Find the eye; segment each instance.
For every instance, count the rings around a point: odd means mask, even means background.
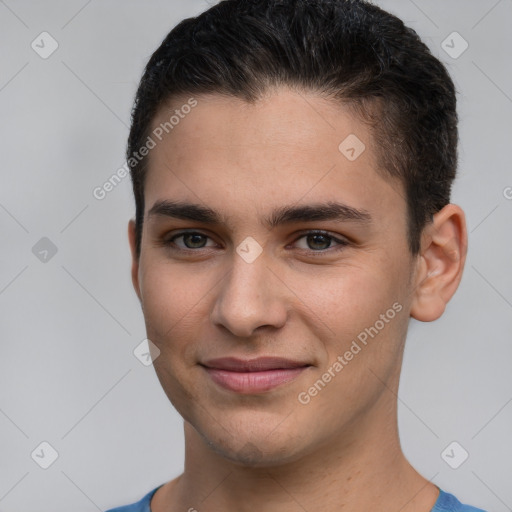
[[[303,246],[298,248],[311,254],[316,255],[320,255],[328,252],[341,250],[346,246],[351,244],[346,240],[338,238],[324,231],[318,230],[312,230],[302,234],[294,243],[302,241]],[[178,251],[194,251],[217,246],[210,237],[200,232],[190,231],[180,232],[169,238],[162,241],[162,245]],[[182,244],[176,241],[182,239]],[[209,239],[212,243],[207,245]],[[333,242],[337,245],[332,247]]]
[[[187,250],[201,249],[207,247],[206,242],[210,237],[199,232],[194,232],[182,232],[175,235],[169,239],[164,241],[164,244],[170,246],[177,246],[178,249]],[[174,242],[180,238],[183,239],[184,247]]]
[[[296,243],[300,240],[304,239],[306,247],[298,247],[301,249],[312,252],[321,253],[326,252],[328,249],[341,250],[350,243],[345,240],[337,238],[327,232],[318,230],[314,230],[306,233],[299,237],[295,242]],[[333,241],[338,245],[332,249],[331,245]]]

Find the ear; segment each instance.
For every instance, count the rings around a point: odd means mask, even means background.
[[[421,321],[428,322],[436,320],[444,313],[446,305],[456,291],[462,277],[467,251],[467,230],[464,212],[458,205],[448,204],[433,216],[433,222],[427,225],[422,233],[421,246],[410,315],[414,318]]]
[[[139,281],[139,258],[136,251],[136,225],[134,219],[131,219],[128,224],[128,236],[132,259],[131,274],[132,281],[134,289],[138,297],[141,302],[141,297]]]

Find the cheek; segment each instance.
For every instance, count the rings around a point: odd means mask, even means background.
[[[178,349],[180,344],[187,345],[187,337],[194,336],[195,329],[197,329],[197,317],[204,313],[205,296],[209,289],[199,277],[192,277],[188,273],[180,272],[177,268],[155,262],[148,262],[145,266],[141,287],[142,304],[148,336],[162,352]]]
[[[318,371],[307,386],[315,386],[317,381],[320,390],[323,385],[318,379],[330,382],[314,401],[319,410],[333,402],[343,406],[339,414],[357,410],[374,400],[382,390],[382,384],[370,369],[385,380],[392,374],[398,363],[407,320],[406,307],[402,303],[401,287],[396,264],[387,266],[355,265],[342,269],[337,268],[332,280],[327,280],[320,286],[301,288],[298,294],[315,314],[304,312],[304,318],[312,318],[310,327],[322,346],[322,354]],[[315,323],[313,316],[318,318]]]
[[[167,264],[158,264],[154,261],[147,265],[141,283],[141,292],[147,336],[156,346],[160,352],[158,356],[153,362],[155,372],[169,400],[185,419],[189,419],[190,405],[199,400],[199,390],[195,381],[191,376],[197,371],[197,361],[196,352],[197,340],[201,339],[201,326],[209,316],[206,310],[207,300],[205,296],[210,288],[200,277],[181,272]]]
[[[406,308],[401,302],[398,286],[391,273],[384,275],[380,272],[372,272],[368,269],[354,269],[321,289],[317,289],[308,296],[308,304],[328,327],[316,325],[316,336],[322,343],[325,355],[317,371],[301,390],[311,400],[310,404],[315,413],[310,416],[330,418],[337,424],[343,424],[356,414],[370,407],[387,388],[382,382],[389,382],[399,366],[402,343],[405,334],[404,327],[407,323]]]
[[[334,268],[330,275],[324,275],[321,280],[313,276],[289,277],[294,284],[292,288],[298,298],[297,307],[301,308],[305,318],[309,317],[316,332],[325,331],[326,336],[318,335],[322,339],[334,339],[341,343],[356,335],[363,329],[372,325],[379,319],[379,315],[385,313],[395,302],[400,300],[400,287],[393,268],[388,266],[385,271],[382,266],[366,264],[350,265]]]

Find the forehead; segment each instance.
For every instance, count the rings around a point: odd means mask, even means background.
[[[175,140],[175,150],[181,153],[180,148],[186,151],[192,147],[199,148],[208,145],[211,151],[220,145],[229,144],[230,154],[238,156],[247,156],[247,150],[258,146],[277,147],[283,155],[288,149],[299,153],[338,150],[338,144],[349,135],[355,135],[369,150],[373,142],[367,126],[361,122],[351,111],[349,106],[320,96],[312,92],[298,91],[283,87],[268,90],[262,98],[253,103],[249,103],[238,97],[217,94],[199,95],[194,97],[180,96],[161,107],[152,122],[152,131],[164,128],[162,138],[172,144],[171,138]],[[371,150],[366,153],[366,161],[371,160],[373,155]],[[197,105],[192,108],[186,107],[193,101]],[[169,126],[170,119],[173,126]]]
[[[151,136],[157,145],[150,151],[145,187],[146,213],[157,200],[172,198],[204,203],[229,215],[230,211],[261,212],[265,209],[295,202],[341,201],[357,208],[378,212],[401,207],[403,215],[405,204],[401,184],[384,179],[377,171],[376,152],[369,128],[353,114],[349,107],[311,93],[278,87],[253,104],[238,98],[216,94],[178,97],[159,110],[152,123]]]

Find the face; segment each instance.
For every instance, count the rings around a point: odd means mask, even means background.
[[[395,396],[387,389],[397,385],[411,302],[413,261],[406,243],[406,204],[400,183],[384,179],[377,171],[376,153],[369,130],[347,108],[311,93],[298,93],[281,87],[254,104],[218,95],[195,96],[197,103],[173,128],[151,151],[145,189],[145,211],[140,260],[134,259],[134,284],[143,308],[148,337],[160,351],[153,364],[167,397],[215,452],[237,462],[270,464],[294,460],[371,422],[390,421],[385,404]],[[268,371],[235,372],[211,360],[228,357],[246,361],[264,357],[285,358],[288,362],[273,363]],[[189,99],[175,100],[154,119],[153,129],[163,123]],[[176,203],[193,205],[177,210]]]

